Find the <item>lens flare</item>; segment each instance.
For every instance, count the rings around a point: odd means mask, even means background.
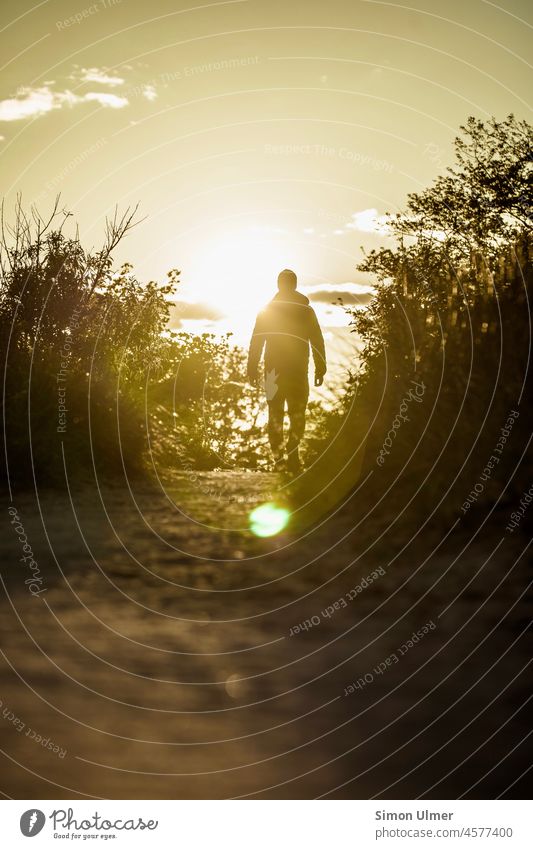
[[[250,529],[253,534],[259,537],[268,537],[276,535],[285,528],[288,523],[290,516],[290,512],[285,508],[279,506],[272,502],[260,505],[251,512],[249,517],[250,523]]]

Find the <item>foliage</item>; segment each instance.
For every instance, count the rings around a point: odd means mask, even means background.
[[[495,257],[504,243],[508,244],[520,237],[524,229],[531,226],[531,183],[533,170],[533,146],[532,127],[525,121],[519,121],[512,115],[498,123],[494,118],[486,122],[470,117],[455,141],[456,165],[447,169],[447,174],[439,177],[434,184],[424,191],[408,195],[406,211],[390,218],[391,230],[398,235],[421,236],[426,233],[432,240],[441,242],[443,251],[451,262],[458,262],[473,251],[481,254],[488,260]]]
[[[511,410],[521,410],[511,444],[483,491],[487,503],[496,499],[511,476],[505,497],[509,498],[525,484],[530,470],[524,462],[517,473],[513,470],[529,439],[527,404],[530,400],[529,359],[531,340],[531,180],[533,156],[533,129],[511,116],[502,122],[469,120],[456,142],[456,165],[423,192],[409,195],[405,212],[388,217],[389,245],[366,255],[359,269],[372,275],[376,294],[367,310],[348,309],[352,326],[364,342],[357,374],[346,392],[349,412],[343,451],[324,443],[323,471],[314,484],[322,499],[327,480],[364,443],[363,475],[371,474],[369,488],[378,497],[395,492],[402,506],[412,500],[424,512],[444,498],[451,513],[457,513],[487,460]],[[409,419],[389,437],[394,443],[382,469],[375,463],[412,379],[425,386],[424,402],[410,405]]]
[[[68,237],[65,232],[69,215],[55,206],[47,221],[34,209],[28,217],[18,201],[13,228],[6,225],[2,208],[2,237],[0,248],[0,347],[4,364],[5,403],[2,407],[5,447],[2,457],[11,483],[53,483],[90,471],[94,465],[101,473],[118,474],[125,465],[131,473],[141,469],[145,438],[140,394],[146,372],[162,369],[161,332],[168,320],[168,298],[177,283],[177,272],[171,272],[165,285],[139,283],[128,265],[113,273],[111,252],[132,226],[135,210],[107,221],[105,243],[98,252],[84,252],[77,233]]]
[[[198,335],[182,332],[169,332],[165,347],[164,360],[165,365],[160,379],[150,385],[147,395],[148,408],[153,411],[149,434],[153,460],[160,475],[171,468],[264,468],[265,462],[264,403],[261,394],[246,381],[246,354],[242,348],[232,345],[229,334],[220,338],[208,333]]]
[[[164,372],[147,388],[147,404],[151,457],[160,478],[173,469],[230,469],[267,470],[271,464],[266,431],[267,407],[263,388],[249,384],[246,374],[247,351],[231,342],[231,333],[221,337],[206,333],[199,335],[182,332],[168,332],[164,357]],[[326,409],[317,401],[308,405],[306,433],[302,445],[302,453],[307,465],[312,464],[317,457],[326,434],[334,435],[343,418],[340,408]]]
[[[266,468],[269,457],[265,430],[266,406],[263,393],[246,381],[246,351],[232,344],[229,336],[218,338],[211,334],[198,335],[168,330],[169,308],[179,282],[179,271],[170,270],[166,284],[139,281],[129,263],[114,271],[111,252],[133,225],[133,210],[107,221],[104,245],[98,252],[85,252],[77,234],[67,235],[69,215],[56,206],[46,222],[35,209],[27,217],[19,200],[12,229],[2,222],[0,305],[0,345],[3,357],[6,403],[3,407],[5,475],[12,484],[54,484],[95,473],[116,479],[124,474],[144,473],[152,465],[161,479],[177,469]]]

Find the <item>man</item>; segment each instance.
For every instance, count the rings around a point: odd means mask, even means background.
[[[257,380],[258,367],[264,347],[265,387],[269,413],[267,433],[277,469],[283,468],[285,459],[283,440],[283,425],[286,404],[290,423],[289,435],[287,445],[287,467],[292,473],[300,470],[298,447],[304,432],[306,408],[309,394],[308,371],[310,345],[313,355],[315,374],[315,386],[322,385],[326,369],[325,347],[321,330],[314,310],[310,307],[308,298],[296,291],[297,277],[293,271],[285,269],[278,276],[278,293],[257,318],[250,345],[248,361],[248,377],[252,383]]]

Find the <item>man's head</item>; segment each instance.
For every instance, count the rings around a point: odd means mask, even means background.
[[[278,278],[278,288],[281,293],[288,293],[296,290],[297,284],[297,279],[296,275],[293,271],[288,269],[285,269],[279,273]]]

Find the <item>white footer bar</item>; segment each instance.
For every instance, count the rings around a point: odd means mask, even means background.
[[[502,849],[530,849],[533,845],[530,803],[526,801],[368,801],[364,800],[290,801],[196,801],[148,800],[84,801],[44,800],[19,801],[7,800],[0,803],[1,845],[7,847],[42,847],[68,845],[134,847],[182,847],[198,849],[294,849],[299,846],[309,849],[392,847],[411,849],[435,849],[451,847],[488,847]]]

